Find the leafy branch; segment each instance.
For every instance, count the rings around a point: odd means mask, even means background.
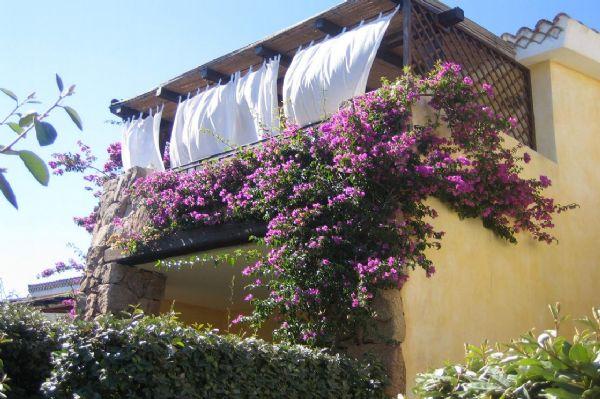
[[[35,98],[35,92],[28,95],[22,102],[12,90],[0,87],[0,91],[13,100],[16,104],[1,121],[0,126],[8,126],[17,136],[6,145],[0,145],[0,155],[18,156],[35,179],[44,186],[48,185],[50,175],[45,162],[31,150],[15,150],[14,147],[20,142],[27,138],[28,133],[35,130],[37,140],[40,146],[47,146],[53,144],[58,135],[53,125],[45,121],[55,109],[62,108],[80,131],[83,127],[80,116],[72,107],[62,104],[65,99],[73,95],[75,91],[75,85],[71,85],[66,91],[60,75],[56,75],[56,84],[60,93],[54,103],[41,114],[35,111],[25,113],[19,112],[26,104],[41,104]],[[9,203],[18,208],[16,197],[8,181],[5,176],[8,171],[4,168],[0,168],[0,190]]]

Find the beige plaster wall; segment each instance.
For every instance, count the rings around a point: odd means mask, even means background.
[[[464,342],[477,344],[486,339],[493,341],[506,341],[533,327],[540,329],[551,327],[547,304],[560,301],[566,314],[577,316],[588,314],[592,306],[600,303],[600,82],[556,63],[546,62],[531,67],[534,105],[538,147],[544,155],[530,151],[533,159],[525,172],[531,176],[546,175],[555,183],[548,193],[562,203],[577,202],[581,208],[556,217],[555,232],[560,244],[546,245],[523,236],[517,245],[507,244],[482,227],[480,220],[461,220],[439,202],[435,204],[441,215],[433,222],[445,232],[442,249],[429,254],[436,264],[437,273],[428,280],[421,271],[414,272],[402,291],[406,329],[406,336],[402,346],[407,372],[409,391],[416,373],[442,365],[445,360],[462,360]]]

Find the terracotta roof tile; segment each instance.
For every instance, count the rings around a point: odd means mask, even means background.
[[[533,29],[526,27],[521,27],[516,34],[506,33],[502,34],[501,38],[510,43],[514,44],[516,47],[525,48],[531,43],[542,43],[546,38],[550,37],[557,39],[563,31],[567,20],[573,20],[585,26],[582,22],[575,20],[565,13],[561,12],[556,15],[552,21],[545,19],[541,19],[538,21]],[[598,30],[592,29],[594,31],[598,33]]]

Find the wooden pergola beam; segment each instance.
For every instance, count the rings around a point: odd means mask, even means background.
[[[460,7],[457,7],[441,12],[436,15],[438,23],[447,28],[455,25],[459,23],[464,21],[464,11]]]
[[[200,74],[201,78],[207,81],[214,83],[221,81],[222,83],[226,83],[230,80],[230,76],[217,71],[211,68],[207,67],[202,67],[200,70]]]
[[[123,119],[128,119],[126,118],[137,116],[141,114],[145,118],[148,114],[144,112],[141,112],[128,106],[119,104],[113,100],[111,105],[109,108],[110,112],[119,117]]]
[[[166,88],[167,87],[159,87],[156,92],[156,97],[175,103],[178,103],[180,100],[180,98],[183,98],[183,94],[177,92]]]
[[[260,45],[255,48],[255,54],[260,57],[264,59],[269,59],[278,55],[280,56],[280,65],[281,65],[287,68],[291,63],[291,57],[286,54],[281,53],[267,46],[263,45]]]
[[[342,32],[343,28],[340,26],[324,18],[319,18],[315,21],[314,28],[322,32],[331,36],[335,36],[340,33]]]

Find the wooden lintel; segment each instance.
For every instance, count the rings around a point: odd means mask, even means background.
[[[334,36],[342,32],[343,28],[340,26],[324,18],[318,18],[315,22],[314,27],[318,30],[331,36]]]
[[[438,23],[443,26],[447,28],[455,25],[459,23],[464,21],[464,11],[460,7],[456,7],[436,14]]]
[[[157,97],[171,102],[178,103],[181,97],[183,97],[183,94],[174,91],[166,88],[164,87],[159,87],[156,92]]]
[[[215,83],[221,81],[222,83],[226,83],[230,80],[230,76],[217,71],[211,68],[207,67],[202,67],[200,70],[200,75],[202,79]]]
[[[278,55],[280,55],[280,65],[288,68],[291,63],[291,57],[285,54],[279,52],[265,45],[260,45],[255,48],[255,54],[260,57],[264,59],[269,59]]]

